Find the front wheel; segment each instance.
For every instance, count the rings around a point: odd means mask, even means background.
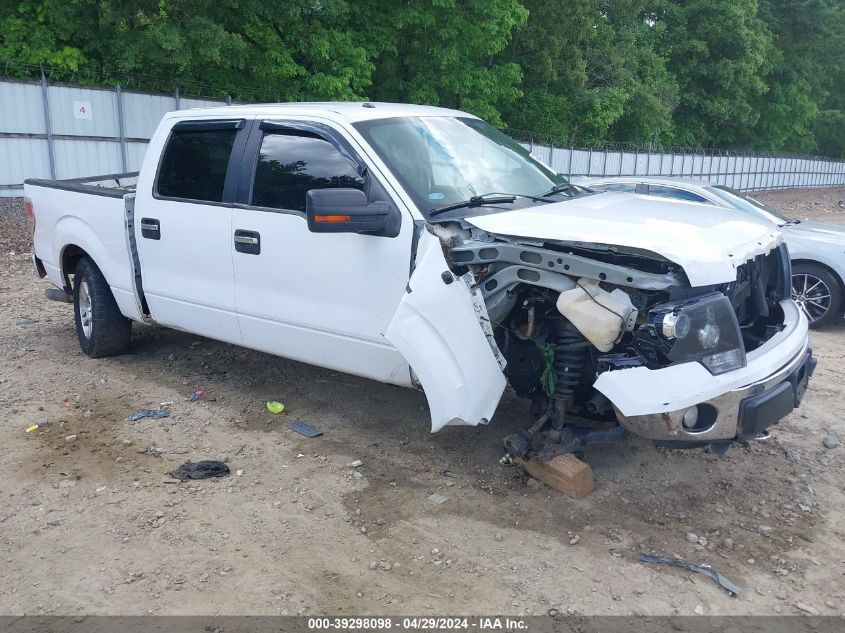
[[[99,269],[89,257],[82,257],[77,264],[74,275],[74,306],[76,330],[81,350],[88,356],[95,358],[119,354],[128,346],[131,336],[131,320],[123,316],[116,303],[109,286]]]
[[[842,288],[837,278],[825,268],[816,264],[808,263],[798,263],[793,265],[792,284],[792,297],[806,315],[811,328],[818,328],[831,322],[839,315],[842,302]]]

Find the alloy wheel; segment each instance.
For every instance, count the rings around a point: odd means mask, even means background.
[[[811,273],[797,273],[792,276],[792,296],[804,313],[811,324],[825,316],[831,307],[831,290],[823,280]]]
[[[92,315],[93,307],[91,293],[87,279],[83,279],[80,283],[79,290],[79,306],[80,320],[83,332],[86,338],[90,339],[92,331]]]

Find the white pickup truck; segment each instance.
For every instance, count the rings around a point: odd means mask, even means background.
[[[47,296],[73,303],[81,350],[94,357],[120,353],[129,344],[132,322],[153,323],[392,384],[423,389],[429,402],[432,432],[450,424],[487,424],[507,384],[531,403],[528,428],[507,438],[504,460],[545,456],[619,439],[629,432],[678,447],[711,445],[716,449],[761,434],[799,404],[814,366],[806,318],[790,298],[790,260],[777,226],[730,210],[652,198],[586,191],[571,185],[498,130],[467,113],[431,107],[375,103],[326,103],[242,106],[173,112],[164,117],[150,143],[140,173],[61,181],[27,180],[25,205],[34,225],[34,265],[53,285]]]

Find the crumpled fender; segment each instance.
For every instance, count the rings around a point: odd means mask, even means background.
[[[489,320],[482,302],[475,301],[466,281],[453,275],[449,270],[438,239],[425,230],[420,239],[416,267],[410,279],[408,288],[384,336],[403,356],[417,377],[427,397],[431,416],[431,429],[434,433],[449,424],[477,425],[490,422],[506,385],[506,380],[499,362],[501,355],[481,326],[486,318],[489,333]]]

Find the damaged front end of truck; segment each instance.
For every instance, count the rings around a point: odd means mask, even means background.
[[[504,462],[577,451],[589,444],[619,441],[629,432],[677,447],[712,446],[718,450],[761,433],[799,403],[814,365],[801,315],[790,299],[788,253],[777,230],[771,230],[723,255],[719,267],[702,255],[685,267],[662,254],[637,246],[529,237],[493,216],[430,223],[420,243],[421,253],[405,301],[416,301],[415,323],[393,324],[387,336],[416,331],[417,340],[394,341],[402,351],[417,344],[417,359],[409,358],[432,407],[432,430],[447,424],[487,423],[507,381],[518,396],[530,401],[530,425],[505,439]],[[432,364],[430,357],[437,345],[421,344],[424,330],[440,338],[440,358]],[[471,333],[466,323],[471,313],[476,328]],[[466,330],[455,338],[456,327]],[[448,287],[451,298],[441,294]]]

